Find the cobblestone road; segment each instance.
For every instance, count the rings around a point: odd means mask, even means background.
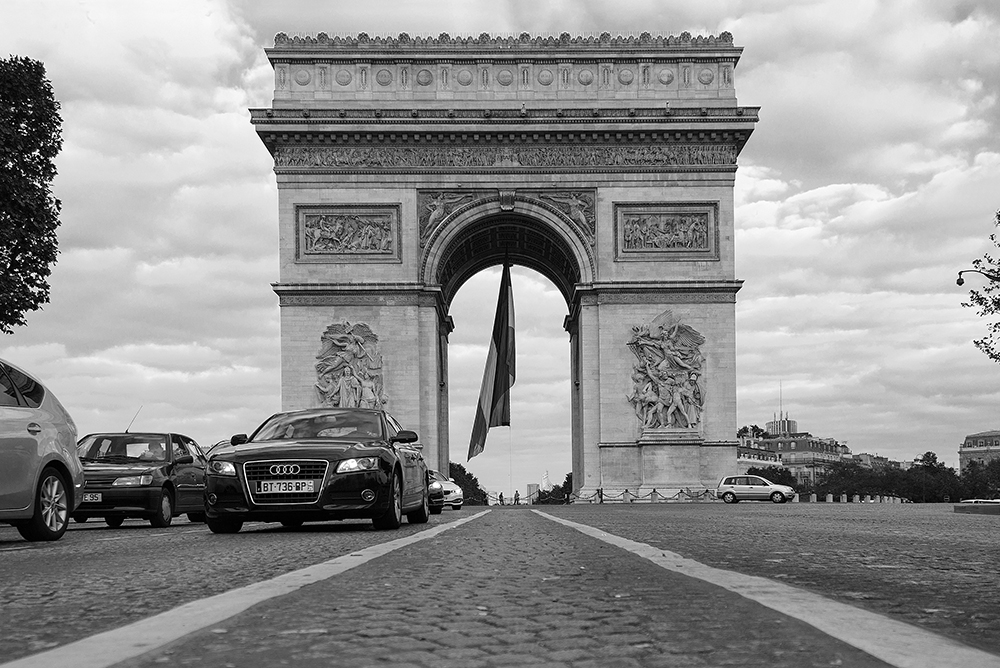
[[[707,583],[665,571],[644,560],[521,508],[501,508],[473,521],[286,596],[271,600],[126,665],[269,665],[560,666],[879,666],[883,663],[803,623]],[[540,508],[545,512],[670,551],[716,567],[771,578],[884,614],[1000,655],[997,607],[993,601],[1000,581],[1000,516],[955,515],[947,505],[738,504],[581,505]],[[213,536],[201,525],[182,525],[163,531],[139,526],[114,532],[95,525],[78,526],[59,543],[37,548],[17,541],[0,528],[0,569],[5,580],[0,595],[0,653],[6,661],[124,624],[171,607],[427,529],[405,526],[401,532],[375,532],[360,524],[308,525],[297,532],[262,524],[235,536]],[[431,527],[474,513],[476,509],[434,516]]]

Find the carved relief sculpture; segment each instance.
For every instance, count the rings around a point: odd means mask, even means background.
[[[298,207],[298,237],[297,260],[310,262],[361,261],[368,259],[375,261],[393,260],[398,258],[398,231],[399,211],[398,206],[319,205]]]
[[[319,406],[330,407],[354,407],[382,409],[388,400],[383,388],[382,357],[378,345],[378,337],[366,323],[352,325],[346,321],[330,325],[321,337],[322,346],[316,362],[317,381],[315,387]]]
[[[615,204],[614,215],[616,242],[616,260],[635,261],[718,260],[718,203],[714,202]]]
[[[631,403],[642,430],[653,429],[695,429],[700,425],[704,402],[704,394],[700,384],[705,360],[700,349],[705,340],[701,334],[678,319],[668,310],[658,316],[649,324],[634,326],[627,346],[635,356],[631,378],[633,385],[631,393],[625,397]]]

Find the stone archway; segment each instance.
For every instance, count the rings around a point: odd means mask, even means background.
[[[278,35],[267,53],[276,73],[272,107],[250,110],[258,135],[273,155],[279,194],[280,281],[273,286],[282,310],[282,407],[295,408],[325,402],[384,403],[400,420],[420,432],[428,460],[446,470],[448,460],[448,309],[458,287],[477,271],[507,260],[534,269],[552,280],[566,299],[571,363],[573,473],[578,492],[704,490],[735,469],[735,294],[732,189],[737,157],[757,121],[757,108],[737,107],[733,74],[741,52],[727,32],[717,37],[601,37],[416,38],[331,37],[322,33],[313,38]]]

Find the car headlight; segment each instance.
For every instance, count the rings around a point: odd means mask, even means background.
[[[148,474],[137,476],[118,477],[112,484],[112,486],[147,486],[152,484],[153,475]]]
[[[429,486],[429,489],[437,491],[442,489],[442,486],[440,482],[434,481],[436,482],[432,482]]]
[[[338,465],[336,469],[336,473],[341,473],[363,471],[376,469],[378,466],[378,457],[362,457],[360,458],[343,460]]]
[[[208,473],[212,475],[235,477],[237,474],[235,465],[231,462],[213,459],[208,463]]]

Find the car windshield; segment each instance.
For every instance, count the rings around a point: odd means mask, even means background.
[[[432,481],[444,482],[448,482],[450,480],[441,473],[432,469],[429,473]]]
[[[78,445],[77,451],[81,460],[87,462],[99,462],[122,463],[134,461],[153,462],[161,462],[167,460],[166,436],[162,434],[96,434],[85,437]]]
[[[327,412],[298,414],[287,414],[275,416],[259,428],[251,440],[260,441],[320,439],[371,440],[381,438],[381,428],[378,413],[369,411],[345,410],[332,410]]]

